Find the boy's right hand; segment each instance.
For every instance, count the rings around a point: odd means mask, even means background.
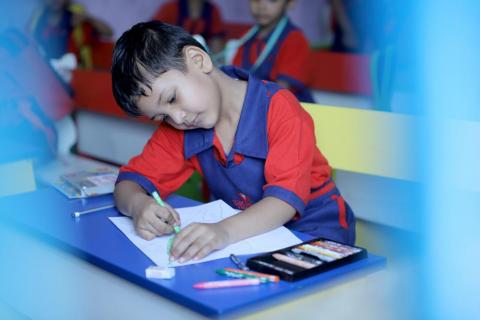
[[[171,233],[174,231],[172,226],[180,225],[180,219],[178,214],[171,206],[165,203],[165,207],[158,205],[153,198],[147,196],[143,199],[142,203],[137,206],[138,209],[133,216],[133,220],[136,232],[140,237],[146,240],[151,240],[158,236]]]

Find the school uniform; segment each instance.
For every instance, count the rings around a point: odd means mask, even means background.
[[[258,78],[273,81],[285,81],[290,85],[290,89],[296,96],[299,101],[306,102],[314,102],[313,98],[308,88],[311,78],[309,73],[307,64],[310,57],[309,43],[300,29],[291,23],[286,17],[286,24],[267,57],[259,66],[252,70],[252,68],[265,48],[267,43],[274,33],[273,30],[265,39],[258,38],[258,30],[238,48],[233,61],[233,65],[249,71]]]
[[[295,217],[285,225],[290,229],[347,243],[353,244],[355,237],[355,220],[352,210],[344,201],[331,178],[331,168],[316,146],[313,121],[291,93],[274,83],[260,80],[235,67],[225,67],[221,69],[231,77],[248,80],[247,91],[231,151],[226,155],[214,129],[200,129],[180,131],[165,124],[160,125],[147,144],[141,154],[131,159],[127,165],[122,167],[117,181],[131,180],[136,182],[149,192],[157,189],[163,197],[175,191],[187,180],[194,170],[198,170],[203,176],[213,196],[223,200],[232,207],[243,210],[265,197],[275,197],[291,205],[297,212]]]
[[[207,1],[204,4],[201,15],[198,19],[192,19],[189,14],[188,9],[188,0],[180,0],[176,1],[171,1],[164,4],[153,17],[154,20],[158,20],[162,22],[179,26],[185,29],[189,34],[201,34],[207,41],[213,37],[224,37],[224,26],[221,17],[220,11],[217,6]]]

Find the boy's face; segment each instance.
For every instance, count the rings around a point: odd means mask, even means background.
[[[151,83],[151,92],[146,86],[145,91],[148,96],[141,96],[136,103],[142,114],[155,121],[164,121],[179,130],[188,130],[200,128],[208,129],[214,127],[218,120],[220,112],[220,91],[218,87],[209,75],[213,67],[211,60],[205,61],[209,56],[201,50],[195,47],[188,47],[192,50],[186,50],[186,57],[185,57],[187,68],[186,72],[174,69],[168,71],[155,78]]]
[[[250,0],[250,9],[253,16],[257,23],[261,26],[267,26],[275,22],[283,16],[287,10],[290,2],[290,0]]]

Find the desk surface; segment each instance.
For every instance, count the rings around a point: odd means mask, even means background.
[[[136,247],[109,221],[108,217],[118,215],[117,211],[112,209],[75,219],[70,216],[71,212],[112,203],[111,195],[84,200],[69,200],[55,190],[47,188],[31,193],[5,198],[0,201],[0,211],[3,217],[33,232],[46,240],[55,244],[83,259],[153,292],[206,316],[228,316],[242,314],[284,301],[293,296],[303,295],[326,285],[335,279],[384,265],[385,259],[372,255],[367,259],[296,283],[281,282],[277,284],[240,288],[200,291],[192,289],[192,284],[201,281],[221,279],[213,270],[232,265],[228,259],[222,259],[201,264],[177,268],[176,278],[169,280],[151,280],[145,278],[144,269],[153,263]],[[196,205],[196,202],[177,196],[173,196],[167,200],[176,207]]]

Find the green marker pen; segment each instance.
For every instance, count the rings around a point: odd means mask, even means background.
[[[163,201],[159,195],[157,191],[153,191],[152,194],[152,196],[159,205],[163,207],[166,207],[165,203]],[[170,255],[170,250],[173,243],[174,236],[173,236],[168,240],[167,251],[168,255]],[[173,227],[175,234],[178,234],[180,231],[180,227],[178,226],[173,226]]]
[[[170,255],[170,253],[173,242],[175,235],[174,235],[170,237],[168,241],[167,250],[169,257]],[[173,227],[175,234],[178,234],[180,232],[180,228],[179,226],[175,226]]]
[[[248,279],[258,279],[262,282],[270,282],[270,280],[268,278],[260,277],[253,275],[245,274],[234,272],[228,271],[223,269],[220,269],[216,270],[216,273],[221,275],[226,276],[233,278]]]
[[[156,192],[158,191],[153,191],[152,194],[153,197],[160,206],[165,207],[166,207],[165,203],[163,201],[160,197],[158,193]]]

